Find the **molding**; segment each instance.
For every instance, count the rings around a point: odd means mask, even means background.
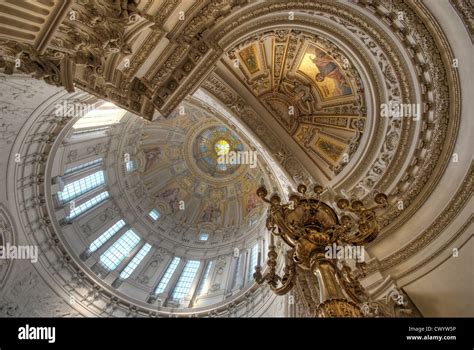
[[[474,4],[473,0],[450,0],[450,4],[451,4],[462,21],[465,27],[467,32],[470,37],[472,42],[474,43],[474,16],[473,12]]]
[[[461,235],[465,233],[468,228],[474,223],[474,215],[471,215],[467,221],[459,228],[453,236],[432,254],[426,259],[400,274],[398,274],[395,276],[397,280],[399,280],[404,277],[417,271],[428,264],[443,253],[446,249],[456,241]],[[421,278],[429,273],[435,269],[444,262],[452,256],[452,251],[450,255],[441,262],[424,273],[420,276],[406,284],[411,283]],[[460,249],[467,243],[469,239],[456,248]],[[472,238],[472,234],[468,237]]]
[[[419,252],[436,239],[458,215],[472,197],[472,193],[474,192],[474,163],[471,163],[469,171],[467,175],[445,210],[437,218],[424,232],[396,252],[381,260],[380,265],[382,271],[386,271],[395,266],[405,261]]]
[[[6,244],[15,245],[17,241],[17,230],[15,227],[14,222],[9,214],[7,209],[4,205],[0,203],[0,246],[5,246]],[[1,259],[0,262],[0,291],[2,291],[9,278],[10,272],[12,271],[15,261],[13,260],[5,260]]]

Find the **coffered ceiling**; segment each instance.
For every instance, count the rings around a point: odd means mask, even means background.
[[[331,180],[350,159],[358,146],[366,125],[366,111],[363,85],[358,73],[352,66],[350,62],[333,43],[328,40],[296,30],[288,29],[279,29],[260,33],[255,37],[246,40],[227,52],[222,59],[223,67],[223,75],[234,75],[238,80],[242,88],[247,89],[253,94],[257,101],[278,123],[271,124],[283,129],[291,138],[290,142],[296,143],[310,158],[324,180]]]

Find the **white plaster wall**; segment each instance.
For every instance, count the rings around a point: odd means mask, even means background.
[[[14,223],[13,227],[14,243],[18,245],[25,245],[23,229],[17,225],[13,215],[16,205],[8,195],[11,189],[7,188],[7,172],[15,160],[15,142],[21,130],[32,113],[46,100],[56,95],[64,95],[64,90],[25,76],[7,76],[0,74],[0,203]],[[12,260],[13,267],[7,279],[0,290],[0,316],[35,317],[57,317],[80,316],[78,312],[71,307],[50,288],[37,271],[33,263],[28,260]]]

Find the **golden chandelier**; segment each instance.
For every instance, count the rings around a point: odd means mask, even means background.
[[[259,285],[266,281],[272,290],[279,295],[287,294],[295,285],[297,273],[302,270],[311,271],[319,290],[319,298],[315,316],[320,317],[359,317],[368,316],[367,309],[369,304],[373,303],[358,279],[365,276],[366,269],[365,262],[357,260],[352,268],[347,259],[339,254],[327,254],[333,252],[332,247],[340,247],[343,253],[345,248],[361,248],[376,238],[379,232],[377,209],[387,206],[387,195],[378,192],[373,199],[376,204],[368,208],[359,200],[337,199],[336,204],[342,214],[339,216],[335,210],[321,200],[323,188],[317,184],[313,189],[314,195],[308,195],[306,185],[299,185],[295,194],[290,195],[288,204],[282,204],[279,195],[275,194],[268,200],[266,187],[260,187],[256,193],[261,199],[270,204],[266,225],[271,234],[267,263],[269,268],[264,276],[261,271],[260,260],[253,276]],[[278,254],[276,251],[273,236],[280,237],[291,248],[287,251],[284,275],[280,277],[276,272]]]

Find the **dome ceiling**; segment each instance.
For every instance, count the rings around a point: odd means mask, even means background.
[[[137,166],[135,171],[116,176],[122,182],[132,207],[141,207],[145,210],[157,207],[162,217],[152,225],[154,234],[150,234],[150,239],[162,245],[163,237],[188,248],[188,254],[192,254],[193,249],[226,247],[229,252],[235,247],[228,244],[244,238],[256,234],[257,223],[261,223],[263,212],[263,205],[256,195],[256,189],[262,183],[270,184],[268,171],[264,169],[264,160],[253,151],[254,147],[238,130],[225,122],[222,116],[214,115],[200,106],[195,100],[191,99],[182,105],[184,113],[175,113],[166,119],[159,119],[151,123],[145,123],[140,126],[133,119],[130,126],[137,129],[129,144],[124,144],[122,150],[119,154],[128,153]],[[210,235],[207,241],[199,241],[199,235],[203,231]],[[245,155],[245,159],[232,159],[228,155]]]
[[[193,159],[199,169],[207,175],[219,179],[223,179],[236,172],[240,165],[236,160],[229,162],[225,162],[225,157],[233,152],[240,152],[244,151],[243,145],[236,134],[226,127],[222,126],[206,127],[192,142],[193,153]]]
[[[149,122],[108,104],[103,104],[70,123],[52,158],[54,171],[58,173],[48,190],[54,193],[50,205],[56,209],[54,221],[60,226],[60,236],[69,255],[100,283],[122,297],[147,307],[182,308],[202,308],[207,311],[216,304],[232,299],[241,291],[256,288],[252,276],[258,249],[262,255],[266,238],[264,206],[257,196],[257,187],[263,184],[281,190],[284,184],[278,181],[271,165],[255,149],[262,147],[247,137],[248,130],[241,129],[219,111],[197,98],[189,96],[172,115]],[[176,280],[169,281],[173,273],[183,277],[192,266],[194,273],[185,293],[180,295]],[[111,116],[121,115],[104,129],[92,123],[108,123]]]
[[[363,86],[359,74],[348,59],[335,44],[324,38],[289,29],[279,29],[260,33],[255,37],[248,38],[229,51],[223,59],[224,64],[265,107],[272,116],[311,158],[327,178],[331,178],[341,170],[342,166],[349,162],[352,155],[356,150],[365,128],[366,111]]]
[[[440,28],[423,2],[387,1],[335,2],[331,1],[291,2],[276,1],[254,2],[223,0],[195,2],[163,1],[141,1],[135,8],[110,8],[95,1],[74,3],[72,8],[79,13],[95,14],[51,23],[51,39],[49,47],[38,32],[28,43],[41,52],[37,55],[23,43],[2,42],[0,66],[10,73],[14,71],[14,58],[21,54],[23,72],[36,74],[50,83],[64,86],[70,91],[79,88],[108,100],[148,120],[129,118],[114,129],[110,144],[104,142],[78,151],[97,153],[107,149],[106,162],[110,196],[114,204],[95,217],[61,229],[75,240],[87,239],[88,226],[121,212],[146,241],[166,252],[189,258],[207,257],[219,259],[263,232],[263,208],[255,195],[256,188],[263,182],[281,194],[284,174],[295,183],[320,182],[353,197],[365,200],[378,190],[390,194],[390,203],[383,216],[382,233],[369,252],[380,261],[380,271],[385,273],[422,249],[434,239],[434,229],[420,235],[414,243],[413,229],[398,231],[427,201],[451,160],[460,119],[460,97],[458,72],[451,64],[455,57]],[[390,103],[415,104],[419,110],[417,118],[381,117],[381,105]],[[206,94],[251,131],[244,134],[238,125],[193,96]],[[220,156],[259,150],[256,167],[231,160],[223,164]],[[45,218],[52,207],[27,219],[45,230],[55,231]],[[146,216],[153,207],[160,211],[161,219],[155,222]],[[136,168],[128,172],[123,160],[126,154]],[[207,241],[198,239],[202,230],[210,235]],[[37,153],[42,157],[54,152],[48,148]],[[273,163],[261,158],[267,151]],[[42,187],[43,173],[34,186]],[[182,10],[186,15],[183,21],[176,14]],[[148,305],[139,304],[145,310],[150,310]],[[287,18],[290,10],[295,20]],[[27,193],[25,201],[32,200]]]

